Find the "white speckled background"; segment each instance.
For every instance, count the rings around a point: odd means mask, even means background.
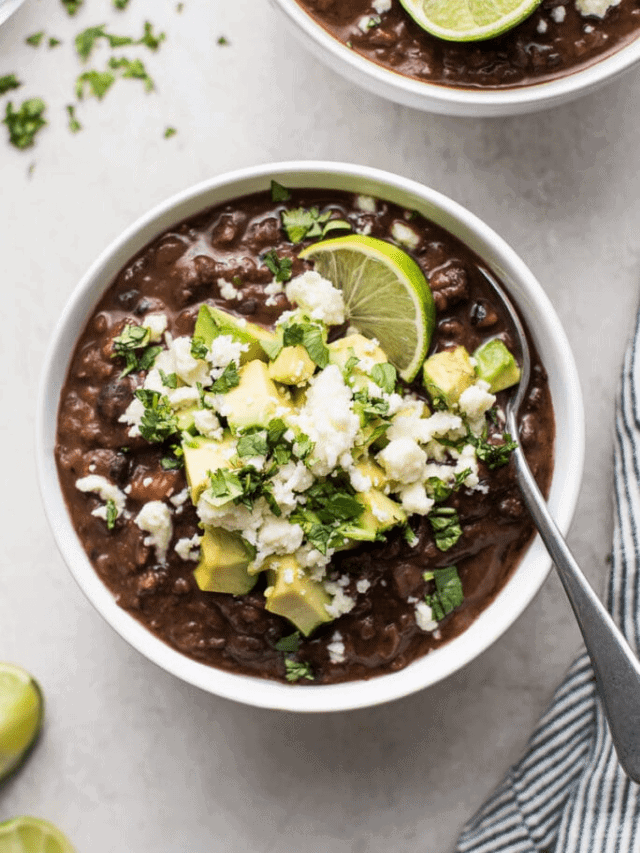
[[[615,385],[640,283],[639,71],[599,93],[553,112],[502,120],[447,119],[401,108],[355,89],[322,66],[279,29],[267,0],[185,0],[181,15],[172,0],[132,0],[126,13],[113,12],[109,0],[88,0],[75,19],[67,16],[58,0],[28,0],[0,29],[0,75],[15,72],[26,84],[0,102],[42,95],[48,103],[49,125],[26,153],[10,148],[0,126],[0,278],[3,294],[2,488],[0,498],[0,657],[27,666],[42,683],[49,703],[44,738],[21,773],[0,791],[0,820],[25,812],[48,818],[65,830],[80,852],[191,853],[268,853],[447,853],[461,826],[519,754],[535,721],[579,645],[578,631],[554,575],[518,623],[475,663],[434,689],[374,710],[310,717],[255,710],[203,694],[165,674],[125,645],[98,616],[77,589],[55,549],[39,498],[33,459],[35,389],[53,322],[82,273],[106,244],[143,212],[172,193],[221,171],[271,160],[306,158],[352,160],[400,172],[443,191],[481,216],[514,246],[542,282],[564,323],[578,362],[587,409],[587,454],[584,487],[569,540],[597,590],[602,591],[611,536],[611,436]],[[71,40],[84,27],[108,22],[110,31],[136,35],[146,17],[169,36],[157,56],[139,51],[156,81],[157,92],[144,96],[139,81],[118,82],[101,103],[88,99],[77,111],[85,130],[70,135],[64,112],[80,69]],[[28,47],[23,39],[42,28],[65,43],[54,49]],[[175,138],[162,138],[167,124],[179,129]],[[91,65],[101,65],[109,52],[101,48]]]

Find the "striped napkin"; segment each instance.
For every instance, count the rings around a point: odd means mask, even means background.
[[[589,657],[585,651],[572,665],[528,743],[525,755],[510,771],[488,801],[463,829],[456,848],[457,853],[637,853],[640,849],[640,787],[629,780],[620,768],[597,693]],[[607,594],[607,607],[636,652],[640,647],[640,320],[636,318],[636,327],[624,360],[619,398],[616,409],[613,561]]]

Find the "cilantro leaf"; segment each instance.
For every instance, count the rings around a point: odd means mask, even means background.
[[[140,433],[145,440],[151,443],[161,443],[178,432],[178,424],[167,397],[156,392],[145,389],[138,389],[135,393],[136,398],[142,402],[145,408],[139,426]]]
[[[302,344],[305,348],[310,358],[321,368],[327,367],[329,360],[329,351],[325,342],[325,331],[321,326],[309,323],[292,323],[283,328],[283,342],[284,346],[294,346]]]
[[[149,368],[162,347],[151,347],[152,355],[139,357],[136,351],[146,348],[150,339],[150,330],[145,327],[133,324],[127,324],[119,335],[113,339],[113,352],[112,357],[125,357],[125,368],[119,376],[123,377],[134,371]]]
[[[106,505],[106,522],[108,530],[112,530],[114,528],[115,524],[118,514],[117,508],[115,502],[112,498],[108,498]]]
[[[230,41],[223,35],[221,35],[217,40],[217,45],[222,46],[228,46],[230,45]]]
[[[425,597],[425,601],[432,609],[433,618],[439,621],[461,604],[464,600],[463,590],[456,565],[439,569],[433,569],[432,573],[436,588],[434,593]]]
[[[75,114],[75,105],[67,105],[66,109],[68,116],[68,126],[69,130],[73,133],[79,132],[82,128],[82,126]]]
[[[77,35],[74,40],[77,53],[80,58],[84,61],[88,59],[98,39],[106,36],[105,29],[105,24],[98,26],[90,27],[84,30]]]
[[[147,72],[143,62],[140,59],[130,60],[124,57],[117,58],[112,56],[109,62],[109,67],[114,70],[121,70],[123,79],[138,79],[143,81],[145,89],[148,92],[153,90],[155,86],[154,82]]]
[[[39,46],[45,34],[44,31],[39,31],[26,38],[25,41],[28,44],[35,47]]]
[[[209,480],[208,495],[210,499],[213,498],[213,503],[217,505],[222,505],[242,496],[245,490],[241,481],[237,474],[225,468],[220,468],[215,471],[209,471]]]
[[[271,180],[271,198],[272,202],[276,203],[289,201],[291,198],[291,191],[274,180]]]
[[[75,15],[79,9],[83,4],[84,0],[61,0],[62,4],[65,8],[68,14],[71,16]]]
[[[279,258],[276,251],[272,249],[263,257],[263,262],[274,275],[276,282],[285,282],[290,280],[292,276],[292,259],[288,258]]]
[[[516,441],[513,441],[510,434],[506,432],[503,435],[503,444],[493,444],[488,441],[485,436],[477,437],[470,435],[468,440],[476,447],[476,456],[484,462],[491,471],[505,465],[509,462],[511,452],[518,446]]]
[[[213,384],[211,390],[216,393],[226,393],[234,387],[238,386],[240,382],[240,379],[235,362],[231,361],[227,366],[221,375]]]
[[[203,360],[208,356],[209,349],[202,337],[193,337],[191,341],[190,353],[193,358]]]
[[[371,377],[374,383],[381,387],[383,391],[389,394],[393,393],[395,389],[397,380],[397,372],[395,367],[386,361],[385,363],[375,364],[371,371]]]
[[[448,550],[456,544],[462,534],[458,513],[455,508],[442,506],[437,506],[429,513],[428,517],[434,536],[435,543],[438,549],[442,551]]]
[[[121,10],[122,10],[126,9],[129,3],[129,0],[113,0],[113,5],[116,9]]]
[[[298,459],[304,460],[307,459],[312,452],[315,446],[315,444],[308,435],[302,433],[297,436],[294,445],[294,452]]]
[[[285,659],[285,660],[285,677],[288,682],[295,682],[302,679],[314,680],[314,676],[309,663],[295,661],[289,658]]]
[[[169,126],[165,129],[164,134],[164,139],[168,139],[177,134],[177,129],[174,127]]]
[[[316,206],[310,209],[298,208],[281,212],[282,223],[288,238],[293,243],[299,243],[307,237],[322,236],[322,227],[332,215],[330,211],[321,214]]]
[[[94,70],[90,70],[83,73],[77,77],[75,89],[77,97],[82,100],[88,87],[89,95],[94,94],[100,101],[115,81],[115,76],[107,71],[101,72]]]
[[[298,651],[301,637],[300,631],[295,631],[295,632],[279,639],[275,644],[275,649],[283,652],[294,653]]]
[[[163,32],[156,35],[153,31],[153,26],[149,21],[145,21],[143,37],[136,43],[144,45],[150,49],[155,51],[166,38],[166,34]]]
[[[15,74],[7,74],[9,75],[0,76],[0,96],[13,89],[17,88],[23,84],[18,80]]]
[[[167,374],[161,369],[159,371],[162,383],[166,387],[172,389],[176,389],[177,387],[178,378],[175,372]]]
[[[60,45],[62,42],[58,39],[54,37],[50,37],[48,40],[48,47],[51,49],[55,47]]]
[[[24,101],[18,110],[14,110],[12,102],[7,103],[3,122],[9,130],[9,140],[11,144],[20,149],[24,149],[33,145],[37,132],[48,123],[43,117],[46,107],[43,100],[38,97]]]
[[[240,458],[258,456],[266,456],[269,451],[267,433],[263,430],[258,432],[246,433],[240,436],[237,443],[237,453]]]

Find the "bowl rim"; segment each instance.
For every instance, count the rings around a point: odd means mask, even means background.
[[[520,87],[485,90],[458,88],[412,78],[381,65],[348,48],[326,30],[294,0],[271,0],[272,4],[279,8],[309,48],[318,58],[377,94],[418,109],[451,115],[484,117],[509,115],[545,109],[594,91],[640,62],[640,35],[613,53],[587,66],[561,77]]]
[[[556,435],[556,450],[562,444],[562,464],[555,463],[549,506],[561,531],[567,532],[580,491],[584,453],[584,411],[577,369],[564,330],[544,290],[510,246],[474,214],[442,194],[415,181],[370,167],[332,161],[290,161],[249,167],[222,174],[195,185],[164,200],[134,222],[104,249],[75,287],[53,330],[39,381],[35,427],[36,463],[42,503],[58,548],[70,572],[89,601],[116,632],[143,655],[173,675],[212,694],[261,708],[306,712],[342,711],[381,704],[422,690],[459,670],[492,644],[510,627],[538,592],[552,565],[538,535],[503,588],[465,632],[402,670],[368,680],[326,685],[294,686],[224,671],[198,662],[170,647],[121,607],[93,569],[72,526],[61,491],[54,456],[56,425],[60,392],[78,336],[97,301],[126,261],[169,226],[214,204],[269,187],[270,179],[294,187],[324,187],[371,194],[420,210],[467,243],[505,283],[518,302],[535,340],[541,332],[549,336],[553,357],[563,372],[549,378],[560,383],[554,396],[554,409],[561,403],[566,419],[560,436]]]

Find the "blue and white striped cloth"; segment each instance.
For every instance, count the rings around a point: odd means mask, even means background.
[[[494,794],[465,827],[457,843],[456,853],[638,853],[640,849],[640,787],[629,780],[620,768],[597,694],[590,660],[585,652],[574,662],[529,741],[525,755],[509,772]],[[615,462],[615,497],[613,559],[607,594],[607,607],[636,652],[640,650],[640,315],[623,364],[619,399],[616,407]]]

